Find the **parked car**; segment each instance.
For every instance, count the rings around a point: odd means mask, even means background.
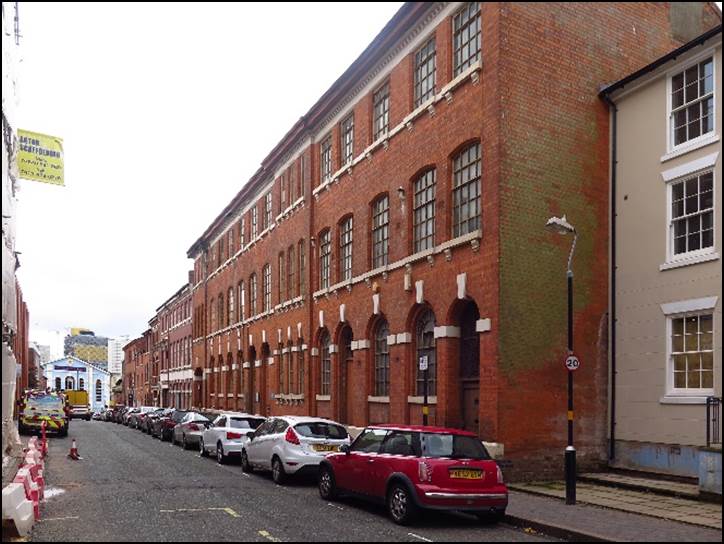
[[[170,409],[165,413],[151,422],[151,435],[158,438],[171,441],[174,427],[179,423],[187,413],[187,411],[172,409]]]
[[[128,418],[128,426],[132,428],[139,429],[139,425],[141,420],[141,416],[146,416],[144,415],[158,408],[151,406],[141,406],[131,413],[131,414]]]
[[[138,428],[144,433],[150,433],[150,423],[154,420],[167,410],[167,408],[157,408],[144,414],[139,415],[138,420]]]
[[[184,449],[195,446],[197,447],[202,433],[211,422],[207,417],[197,412],[191,411],[186,413],[183,419],[174,427],[172,437],[172,443],[181,445]]]
[[[201,457],[213,452],[219,464],[224,464],[229,456],[240,456],[244,444],[249,440],[247,433],[255,430],[265,421],[264,417],[240,413],[221,413],[213,421],[202,433],[199,445]]]
[[[343,447],[340,453],[331,454],[322,461],[319,472],[319,494],[325,500],[334,500],[338,495],[347,494],[385,503],[394,523],[409,524],[421,509],[455,510],[473,513],[482,519],[498,521],[504,517],[508,501],[508,492],[500,468],[490,456],[480,440],[472,433],[460,430],[434,427],[380,425],[366,428],[351,445]]]
[[[135,407],[131,407],[122,414],[121,423],[124,425],[129,426],[131,416],[132,416],[141,408]]]
[[[288,475],[304,472],[317,472],[319,464],[328,453],[338,451],[341,446],[350,444],[350,438],[345,428],[340,424],[329,420],[310,417],[283,416],[269,419],[253,432],[248,432],[249,441],[243,446],[241,456],[242,470],[248,473],[254,469],[271,470],[273,479],[278,484],[283,484]]]
[[[97,411],[96,411],[92,414],[91,419],[94,420],[98,421],[103,420],[106,410],[107,409],[102,409]]]

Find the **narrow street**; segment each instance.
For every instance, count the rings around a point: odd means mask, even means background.
[[[383,508],[348,499],[332,504],[320,500],[314,480],[293,481],[286,487],[276,486],[267,474],[244,475],[238,462],[220,466],[212,459],[200,458],[197,451],[187,451],[121,425],[73,420],[68,438],[51,438],[46,477],[48,498],[42,508],[41,520],[34,528],[31,540],[36,541],[352,541],[539,541],[552,539],[526,532],[507,525],[485,526],[470,516],[438,513],[426,515],[412,527],[399,527],[390,521]],[[82,460],[74,462],[66,458],[72,438],[76,438]]]

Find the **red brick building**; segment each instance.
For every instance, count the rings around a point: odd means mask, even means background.
[[[422,356],[429,362],[430,423],[474,429],[486,440],[501,442],[517,468],[526,469],[525,458],[535,458],[537,470],[561,467],[566,439],[566,261],[571,239],[551,237],[543,228],[549,216],[566,214],[579,233],[575,261],[575,346],[583,365],[576,375],[576,443],[580,466],[593,466],[605,458],[607,395],[607,312],[609,115],[597,95],[600,85],[617,80],[721,21],[712,3],[482,3],[406,3],[363,53],[272,150],[257,171],[187,252],[194,259],[193,310],[194,406],[243,410],[266,414],[315,414],[355,425],[393,421],[420,423],[423,381],[416,365]]]
[[[191,319],[191,289],[188,282],[157,309],[156,319],[159,327],[160,341],[158,348],[160,359],[160,372],[159,379],[161,394],[161,406],[172,407],[187,409],[191,407],[191,396],[193,376],[191,361],[192,330]]]
[[[124,346],[123,387],[123,398],[126,405],[130,406],[153,405],[153,397],[151,388],[152,376],[151,354],[152,350],[152,332],[149,328],[140,337],[133,340]]]
[[[31,357],[31,352],[29,342],[29,313],[27,304],[24,300],[22,290],[16,279],[16,332],[12,339],[12,351],[16,358],[17,372],[15,395],[16,400],[20,399],[24,391],[30,387]]]

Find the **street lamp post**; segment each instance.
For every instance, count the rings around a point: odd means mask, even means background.
[[[568,442],[565,452],[565,467],[566,505],[576,505],[576,452],[573,442],[573,422],[574,418],[573,395],[573,369],[568,367],[568,409],[567,414],[568,436]],[[565,214],[562,218],[552,217],[546,222],[546,228],[563,235],[573,234],[574,238],[569,255],[567,269],[567,290],[568,310],[567,314],[568,336],[568,357],[573,358],[573,280],[572,261],[577,239],[577,233],[575,229],[566,219]]]

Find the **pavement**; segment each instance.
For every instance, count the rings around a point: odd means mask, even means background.
[[[508,514],[542,531],[568,539],[608,541],[722,541],[722,505],[690,498],[682,498],[683,494],[691,497],[692,485],[613,474],[598,475],[583,475],[584,481],[577,481],[577,505],[565,505],[565,486],[563,481],[511,484],[511,499]]]

